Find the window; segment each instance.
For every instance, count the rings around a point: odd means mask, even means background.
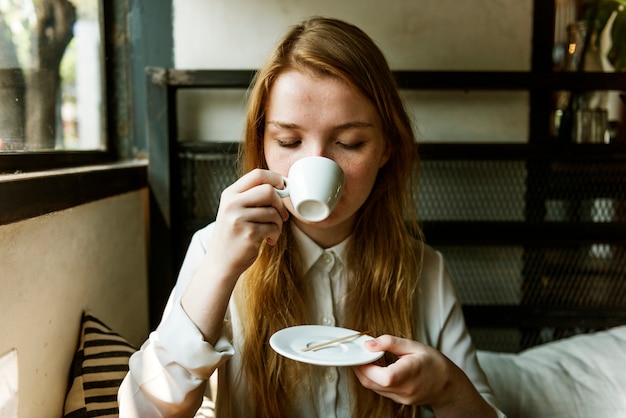
[[[132,141],[131,111],[136,90],[131,87],[130,37],[119,35],[129,33],[131,16],[129,0],[0,0],[0,139],[0,226],[146,187],[147,183],[147,160],[133,157],[141,154],[142,149],[136,149]],[[141,35],[143,19],[135,18],[135,30]],[[143,73],[144,62],[139,60],[138,65]],[[166,18],[172,19],[164,7]],[[144,103],[146,99],[138,98],[137,102]]]
[[[0,172],[28,171],[44,168],[90,163],[111,158],[111,146],[107,142],[106,93],[105,48],[104,1],[97,0],[0,0]]]

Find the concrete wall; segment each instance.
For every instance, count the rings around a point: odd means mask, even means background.
[[[224,69],[257,68],[263,61],[275,43],[289,26],[310,15],[325,15],[345,19],[361,27],[377,41],[394,69],[418,70],[530,70],[532,15],[532,0],[471,0],[462,2],[450,0],[394,0],[383,2],[376,0],[321,0],[314,2],[303,0],[233,0],[228,2],[199,0],[173,0],[174,20],[174,66],[183,69]],[[528,96],[522,92],[412,92],[406,95],[422,142],[527,142]],[[183,91],[180,96],[180,135],[185,140],[237,140],[241,138],[244,100],[242,91],[203,92]]]
[[[80,320],[83,309],[89,309],[119,333],[138,346],[146,338],[148,330],[148,312],[146,258],[146,230],[147,192],[142,190],[113,197],[32,219],[0,227],[0,305],[2,312],[0,323],[0,356],[14,348],[18,351],[19,385],[19,417],[57,418],[61,415],[73,353],[78,343]]]

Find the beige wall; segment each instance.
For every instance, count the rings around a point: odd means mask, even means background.
[[[234,0],[221,2],[200,0],[174,0],[174,45],[175,67],[183,69],[225,69],[258,68],[278,39],[290,26],[311,15],[324,15],[345,19],[364,29],[380,46],[394,69],[411,70],[529,70],[531,61],[532,0],[388,0],[318,0]],[[405,95],[415,122],[419,142],[526,142],[528,134],[528,96],[526,92],[441,91],[437,92],[421,91]],[[180,91],[179,123],[180,137],[185,140],[237,140],[242,137],[245,94],[231,91],[206,93],[190,90]]]
[[[55,213],[0,227],[0,305],[2,312],[0,323],[0,355],[14,348],[18,350],[19,364],[19,417],[58,418],[61,414],[73,353],[78,341],[80,317],[83,309],[89,309],[115,330],[137,345],[147,337],[148,324],[146,226],[147,192],[143,190],[116,196]]]

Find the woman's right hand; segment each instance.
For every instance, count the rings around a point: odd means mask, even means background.
[[[288,219],[289,213],[274,188],[282,188],[284,183],[281,175],[267,170],[257,169],[248,173],[223,191],[215,223],[211,248],[211,252],[217,256],[214,261],[219,263],[233,275],[238,277],[244,271],[254,262],[258,254],[261,244],[265,241],[270,245],[274,245],[282,232],[283,223]]]
[[[239,277],[256,259],[263,241],[273,245],[277,242],[289,213],[274,188],[283,188],[283,178],[279,174],[266,170],[256,169],[242,177],[223,192],[215,223],[211,241],[201,264],[182,296],[181,305],[189,317],[202,333],[207,342],[214,344],[219,337],[225,313],[233,290]]]

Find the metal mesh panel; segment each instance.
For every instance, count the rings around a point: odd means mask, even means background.
[[[550,200],[546,201],[546,221],[559,221],[577,219],[582,221],[601,222],[610,222],[618,218],[619,213],[624,213],[623,202],[615,199],[605,198],[595,199],[590,199],[578,200],[574,202],[566,200]]]
[[[565,329],[553,327],[544,327],[534,330],[526,330],[518,328],[492,328],[488,327],[480,328],[473,328],[469,327],[469,332],[476,348],[478,349],[499,352],[504,352],[517,353],[523,349],[565,338],[581,334],[604,330],[608,328],[600,327],[574,327]]]
[[[620,162],[608,161],[600,161],[593,163],[579,164],[571,163],[551,163],[550,168],[550,176],[543,176],[543,181],[538,181],[534,184],[533,193],[539,197],[545,197],[545,214],[543,218],[547,221],[579,221],[602,222],[622,221],[626,220],[626,184],[626,165]]]
[[[486,327],[482,328],[469,328],[469,332],[472,337],[473,343],[477,349],[499,352],[518,352],[523,338],[523,332],[515,328],[495,328]]]
[[[622,244],[595,243],[597,244],[573,246],[567,248],[559,247],[535,248],[527,250],[524,271],[525,279],[522,290],[523,297],[522,303],[528,305],[547,305],[557,307],[623,307],[626,302],[626,247]]]
[[[524,220],[526,185],[526,169],[524,161],[474,161],[448,160],[422,161],[419,182],[417,204],[420,218],[425,221],[441,220],[452,221],[520,221]]]
[[[183,194],[186,200],[186,218],[191,219],[200,219],[209,221],[214,219],[218,209],[222,191],[233,183],[237,177],[235,155],[226,153],[204,154],[196,154],[188,152],[180,155],[183,174]]]
[[[416,203],[422,220],[427,221],[441,220],[450,221],[524,221],[529,207],[540,206],[541,221],[578,221],[609,222],[626,219],[626,189],[620,178],[626,178],[626,169],[613,164],[602,164],[592,165],[589,170],[606,176],[613,181],[598,182],[592,175],[572,177],[566,174],[552,183],[547,176],[533,190],[532,197],[527,194],[527,170],[525,162],[515,161],[423,161]],[[221,192],[236,180],[235,156],[231,154],[202,154],[184,153],[181,158],[184,173],[183,180],[187,184],[183,187],[190,202],[189,215],[195,218],[213,219],[217,209]],[[594,190],[593,197],[589,197],[589,190]],[[551,192],[558,186],[558,193]],[[556,194],[558,198],[549,198]]]
[[[626,246],[622,244],[590,244],[570,247],[508,246],[437,246],[443,254],[459,293],[459,298],[464,306],[498,305],[548,308],[554,310],[565,308],[588,308],[592,309],[623,308],[626,302]],[[487,350],[516,352],[524,348],[585,332],[590,332],[603,328],[588,326],[543,326],[525,329],[484,327],[476,326],[470,328],[476,347]],[[585,323],[585,318],[580,316],[581,323]]]
[[[420,218],[425,222],[535,222],[566,223],[576,229],[577,222],[604,224],[626,222],[626,167],[611,161],[579,164],[542,161],[477,160],[422,160],[418,193],[416,197]],[[626,238],[617,242],[565,242],[557,244],[538,241],[532,244],[506,245],[474,245],[471,236],[467,245],[440,243],[437,247],[444,255],[464,306],[548,307],[552,309],[567,308],[604,309],[612,307],[622,309],[626,303]],[[180,153],[186,223],[190,225],[214,220],[222,191],[236,180],[236,155],[232,152],[187,152]],[[599,329],[588,326],[559,327],[548,324],[529,328],[511,327],[472,326],[470,331],[478,348],[499,351],[518,351],[523,348],[579,333]]]
[[[523,263],[523,248],[515,246],[438,246],[437,248],[443,254],[458,291],[461,302],[465,305],[516,305],[520,303],[521,299],[522,271]]]
[[[516,246],[438,246],[438,250],[443,253],[463,304],[476,305],[515,305],[520,304],[559,307],[623,307],[626,301],[626,246],[619,244],[598,243],[567,248],[560,247]]]

